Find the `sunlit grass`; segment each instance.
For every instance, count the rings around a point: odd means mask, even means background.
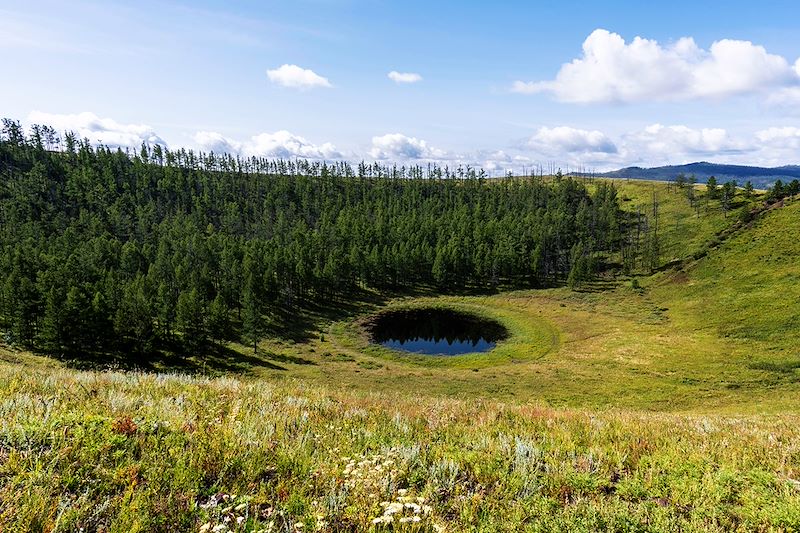
[[[498,531],[795,531],[800,529],[800,323],[800,239],[800,203],[787,203],[762,215],[750,228],[738,228],[712,201],[699,218],[684,197],[658,184],[622,182],[621,195],[645,204],[659,186],[667,269],[650,276],[604,280],[570,291],[565,288],[517,291],[483,296],[397,297],[385,307],[440,306],[478,314],[501,322],[511,334],[491,352],[451,357],[409,356],[370,344],[362,320],[384,307],[378,303],[360,305],[341,317],[314,316],[304,338],[265,338],[257,351],[231,342],[227,356],[233,373],[220,375],[219,365],[207,369],[209,376],[75,371],[47,358],[0,349],[0,530],[19,531]],[[194,365],[205,371],[199,354]]]
[[[352,531],[680,530],[685,531],[790,530],[800,523],[800,452],[796,446],[800,418],[786,415],[779,418],[666,415],[614,411],[593,413],[490,401],[427,400],[405,394],[375,394],[309,386],[299,382],[279,384],[258,380],[48,370],[39,374],[22,365],[0,364],[1,453],[0,472],[0,521],[6,530],[115,531]]]

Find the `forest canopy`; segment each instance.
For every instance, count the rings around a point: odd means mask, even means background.
[[[265,327],[280,310],[299,308],[311,300],[357,298],[361,291],[429,287],[441,292],[502,286],[536,286],[557,282],[579,283],[595,274],[601,256],[623,249],[625,221],[614,186],[601,181],[588,188],[583,180],[568,177],[488,179],[475,168],[409,167],[258,159],[145,146],[134,153],[103,147],[39,126],[27,133],[16,121],[4,120],[0,143],[0,327],[7,342],[55,353],[85,357],[110,352],[139,356],[167,344],[192,351],[208,341],[236,336],[253,345],[265,332]]]

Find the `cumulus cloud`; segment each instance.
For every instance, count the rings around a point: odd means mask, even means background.
[[[684,125],[652,124],[639,129],[611,135],[599,130],[556,125],[539,127],[529,138],[504,148],[454,152],[431,146],[425,140],[396,133],[373,137],[370,147],[361,152],[343,152],[329,142],[318,144],[286,130],[261,133],[246,139],[235,139],[213,131],[198,131],[193,136],[193,147],[210,152],[283,159],[338,160],[356,161],[365,159],[406,164],[433,162],[452,166],[465,165],[480,167],[495,175],[511,171],[517,172],[545,161],[573,168],[580,166],[604,170],[633,165],[650,166],[685,163],[702,160],[749,165],[774,166],[799,163],[800,145],[800,127],[786,124],[756,131],[731,133],[721,128],[697,128]],[[88,112],[76,114],[51,114],[36,111],[28,115],[26,124],[49,125],[59,131],[69,131],[96,144],[135,149],[143,144],[167,144],[149,125],[123,123]]]
[[[756,132],[756,138],[761,142],[774,146],[783,148],[800,149],[800,128],[788,126],[790,127],[774,127]]]
[[[439,160],[444,159],[448,156],[444,151],[430,146],[423,140],[413,137],[409,137],[399,133],[394,133],[381,136],[372,137],[372,147],[368,155],[377,160]]]
[[[625,136],[624,140],[625,150],[629,156],[642,157],[652,160],[670,161],[690,159],[695,159],[699,157],[736,155],[754,151],[755,148],[744,141],[735,139],[724,129],[718,128],[709,128],[695,129],[680,125],[665,126],[660,124],[653,124],[640,131],[631,133]]]
[[[313,70],[305,69],[293,64],[285,64],[275,69],[267,70],[268,78],[274,83],[287,87],[305,90],[319,87],[326,88],[333,87],[328,79],[317,74]]]
[[[733,135],[723,128],[694,128],[683,125],[652,124],[645,127],[612,136],[597,130],[580,129],[564,126],[539,128],[533,136],[520,146],[522,152],[534,161],[550,160],[559,165],[591,167],[600,170],[609,170],[632,165],[651,166],[686,163],[702,160],[710,160],[715,162],[757,165],[779,161],[791,161],[791,152],[786,146],[792,146],[794,135],[800,133],[792,128],[771,129],[755,134]]]
[[[511,91],[521,93],[550,93],[560,101],[578,103],[654,101],[669,101],[699,98],[719,98],[732,95],[754,93],[800,85],[800,60],[792,66],[783,56],[768,53],[765,48],[748,41],[726,39],[714,42],[708,50],[701,49],[692,38],[685,37],[672,44],[662,45],[656,41],[636,36],[629,44],[618,34],[598,28],[584,40],[582,56],[562,66],[555,79],[550,81],[514,82]]]
[[[373,137],[370,148],[364,153],[343,153],[330,143],[316,144],[287,131],[258,134],[245,141],[238,141],[214,132],[202,131],[194,135],[195,145],[205,151],[226,152],[240,155],[290,159],[299,158],[322,160],[373,160],[389,163],[417,163],[434,162],[451,166],[466,165],[482,168],[494,176],[510,171],[517,172],[547,161],[566,168],[585,167],[603,171],[632,165],[651,166],[685,163],[702,160],[726,163],[775,166],[797,162],[797,155],[800,150],[800,127],[775,127],[748,134],[733,135],[723,128],[694,128],[684,125],[652,125],[612,136],[599,130],[561,126],[539,127],[529,139],[505,149],[490,149],[459,153],[448,151],[432,146],[425,140],[397,133]]]
[[[222,152],[247,156],[289,159],[295,158],[323,160],[343,159],[344,155],[331,143],[325,143],[318,145],[310,142],[304,138],[287,131],[282,130],[272,133],[263,133],[253,136],[249,141],[241,142],[228,138],[216,132],[200,131],[193,136],[193,140],[201,150],[222,153]]]
[[[238,154],[242,151],[242,143],[230,139],[217,132],[203,131],[199,131],[194,134],[193,139],[197,146],[203,150],[208,152]]]
[[[767,102],[768,105],[781,111],[787,112],[795,114],[800,112],[800,87],[790,87],[781,89],[773,93],[768,97]]]
[[[415,73],[403,73],[395,71],[388,72],[388,78],[395,82],[399,84],[407,84],[414,83],[422,81],[422,75]]]
[[[800,128],[791,126],[784,127],[773,127],[758,131],[755,136],[761,162],[766,165],[773,166],[777,166],[789,164],[800,165]]]
[[[144,143],[150,145],[160,144],[166,146],[165,142],[150,126],[143,124],[124,124],[109,118],[101,118],[90,112],[84,112],[76,114],[54,114],[37,111],[32,111],[27,118],[27,122],[31,124],[48,125],[61,132],[71,131],[81,138],[87,139],[92,143],[114,147],[138,148]]]
[[[335,146],[328,142],[318,145],[311,143],[304,138],[284,130],[273,133],[263,133],[253,137],[245,148],[253,153],[259,155],[284,158],[297,157],[315,159],[332,159],[341,158],[342,154],[336,150]]]
[[[563,126],[553,127],[554,128],[542,127],[528,140],[527,145],[538,152],[549,155],[558,154],[612,154],[618,151],[614,142],[602,132],[595,130],[586,130]]]

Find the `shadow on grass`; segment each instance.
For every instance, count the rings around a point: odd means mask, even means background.
[[[235,343],[241,338],[240,323],[232,317],[227,334],[219,343],[210,341],[191,351],[184,346],[178,337],[158,341],[147,351],[131,341],[117,345],[113,351],[85,350],[69,353],[39,353],[59,360],[72,368],[86,370],[108,370],[213,374],[233,373],[246,374],[257,368],[288,372],[287,365],[317,365],[314,361],[295,355],[232,349],[227,342]],[[376,291],[359,289],[346,296],[314,296],[281,306],[267,318],[267,325],[261,338],[288,343],[306,343],[323,335],[328,324],[376,311],[391,299],[403,297],[434,297],[444,295],[481,296],[511,290],[562,286],[563,282],[555,278],[543,284],[534,285],[524,280],[507,279],[491,285],[453,285],[445,289],[431,285],[397,286],[383,287]],[[612,283],[594,282],[585,289],[595,293],[612,288]]]
[[[265,331],[265,338],[301,343],[306,342],[322,334],[321,330],[324,324],[334,321],[342,320],[374,309],[384,304],[392,296],[387,294],[379,295],[375,292],[365,291],[359,291],[347,297],[322,296],[309,298],[292,306],[283,305],[269,317],[268,325]]]
[[[317,364],[316,362],[297,356],[273,353],[274,352],[265,352],[263,356],[271,361],[276,361],[285,363],[289,363],[299,365],[309,365],[316,366]]]
[[[288,358],[281,359],[268,353],[249,354],[240,352],[222,344],[209,342],[196,350],[197,355],[185,354],[181,352],[180,346],[166,344],[148,352],[124,351],[109,353],[80,354],[80,356],[46,354],[64,362],[68,367],[83,370],[108,370],[158,372],[176,372],[194,374],[250,373],[253,369],[258,367],[282,371],[288,369],[272,361],[299,363]]]

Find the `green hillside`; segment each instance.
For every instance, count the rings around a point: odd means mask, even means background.
[[[427,239],[417,242],[425,269],[399,259],[395,272],[373,270],[368,261],[304,270],[321,244],[339,242],[331,215],[340,209],[313,199],[320,178],[293,178],[261,185],[256,174],[245,176],[248,186],[272,199],[242,204],[274,213],[297,191],[306,191],[294,234],[273,234],[272,220],[240,218],[213,194],[237,194],[214,171],[198,171],[196,184],[122,154],[100,153],[101,164],[128,160],[131,183],[121,185],[115,206],[139,203],[139,219],[111,209],[78,208],[77,171],[65,170],[63,190],[5,186],[3,217],[29,220],[22,228],[4,226],[4,326],[11,334],[20,325],[17,302],[32,302],[31,346],[7,334],[0,353],[0,531],[612,531],[800,531],[800,352],[800,242],[800,204],[789,197],[768,205],[766,192],[747,199],[740,190],[727,205],[704,188],[638,181],[538,180],[400,181],[376,177],[336,184],[335,202],[353,203],[356,192],[366,199],[346,219],[359,226],[360,209],[389,208],[386,220],[404,220],[406,230],[360,236],[385,251],[411,245],[414,202],[401,209],[393,198],[425,197]],[[491,352],[443,357],[404,354],[372,343],[365,325],[379,310],[420,307],[458,310],[498,321],[509,333]],[[152,338],[153,354],[137,345],[127,310],[152,326],[163,327],[161,311],[147,303],[169,301],[166,292],[147,288],[158,277],[197,284],[178,291],[182,318]],[[268,271],[249,264],[248,289],[229,285],[206,265],[249,257],[258,248]],[[101,344],[92,344],[95,323],[71,324],[77,295],[89,288],[101,296],[88,300],[103,328]],[[458,251],[453,235],[469,240],[469,267],[455,275],[434,256]],[[218,303],[231,335],[214,335],[206,329],[211,302]],[[503,203],[520,193],[542,204],[522,219]],[[272,272],[274,284],[258,285],[265,302],[255,305],[245,296],[257,272]],[[77,263],[82,234],[92,234],[100,262]],[[33,165],[28,173],[8,166],[6,176],[47,184],[46,168]],[[604,216],[614,235],[597,241],[593,219]],[[467,206],[484,216],[486,227],[461,223]],[[292,259],[298,265],[286,279],[274,262]],[[180,192],[158,196],[142,177]],[[60,282],[76,284],[64,295],[72,307],[59,308]],[[79,331],[90,355],[71,343],[70,331]],[[544,241],[553,255],[541,263],[534,261]],[[504,273],[493,266],[499,257],[516,263]],[[64,226],[66,236],[35,241]],[[157,250],[175,245],[169,264]],[[59,168],[61,155],[38,156]],[[513,227],[514,245],[500,238]],[[19,279],[36,280],[21,292]],[[41,262],[18,260],[29,252]],[[450,267],[466,256],[449,256]]]

